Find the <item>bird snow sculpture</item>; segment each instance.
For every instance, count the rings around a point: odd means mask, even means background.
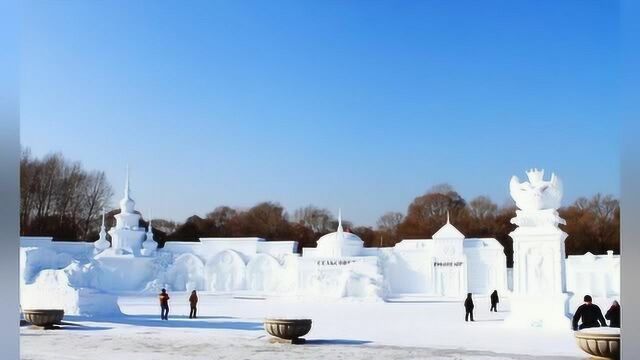
[[[531,211],[549,209],[559,209],[563,192],[562,181],[553,172],[550,181],[544,181],[544,170],[532,169],[526,172],[529,181],[521,182],[517,176],[512,176],[510,183],[510,193],[518,208],[525,211]]]

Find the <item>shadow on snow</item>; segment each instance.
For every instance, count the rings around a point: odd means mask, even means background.
[[[359,340],[337,339],[307,339],[305,344],[310,345],[362,345],[371,343],[371,341]]]
[[[263,324],[259,322],[233,321],[208,321],[206,320],[234,319],[230,317],[200,317],[196,319],[188,319],[188,317],[182,316],[169,317],[169,320],[161,320],[159,317],[147,315],[123,315],[123,316],[103,318],[97,317],[65,316],[65,318],[75,321],[81,321],[117,324],[122,324],[136,326],[164,328],[181,328],[204,329],[217,329],[240,330],[254,331],[263,330]]]

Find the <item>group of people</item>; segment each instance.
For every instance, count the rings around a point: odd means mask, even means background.
[[[604,316],[600,308],[592,302],[592,298],[589,294],[583,297],[584,303],[576,311],[572,320],[572,325],[574,330],[579,330],[594,327],[607,326],[606,320],[609,320],[609,327],[620,327],[620,314],[621,308],[619,303],[615,299]],[[473,313],[474,305],[472,297],[472,293],[468,293],[464,303],[465,311],[465,321],[474,321]],[[497,312],[497,305],[499,302],[499,297],[496,289],[490,294],[490,300],[491,304],[490,311]],[[580,320],[581,324],[579,325]]]
[[[474,305],[472,297],[472,293],[468,293],[464,303],[465,311],[466,309],[465,317],[465,321],[475,321],[473,315]],[[494,290],[490,296],[491,307],[490,308],[490,312],[497,312],[497,305],[499,302],[499,298],[497,290]]]
[[[597,305],[592,303],[592,297],[589,295],[585,295],[583,299],[584,303],[578,307],[573,317],[572,322],[573,330],[579,330],[587,328],[598,327],[602,326],[605,327],[607,326],[606,320],[609,320],[609,327],[613,327],[620,328],[620,316],[621,308],[619,303],[615,299],[611,306],[604,316],[603,315],[601,309]]]
[[[166,290],[164,287],[159,295],[159,298],[161,310],[161,320],[168,320],[169,306],[168,302],[170,298]],[[197,294],[195,290],[193,290],[189,298],[190,307],[190,311],[189,318],[196,318],[198,298]]]
[[[592,302],[592,297],[586,294],[583,299],[585,303],[577,308],[572,320],[572,326],[574,330],[578,330],[595,327],[607,326],[606,320],[609,320],[609,327],[620,327],[620,316],[621,308],[619,303],[615,299],[604,316],[600,308]],[[164,287],[159,295],[161,311],[161,320],[168,320],[169,306],[169,295]],[[475,321],[473,315],[474,305],[472,297],[472,293],[468,293],[464,302],[465,312],[465,321]],[[198,298],[196,291],[193,290],[188,300],[190,304],[190,311],[189,318],[196,318]],[[491,302],[490,312],[497,312],[497,305],[499,302],[498,290],[494,290],[490,296],[490,304]]]

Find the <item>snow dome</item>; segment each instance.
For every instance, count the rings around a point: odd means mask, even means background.
[[[337,231],[322,236],[317,242],[317,251],[315,252],[316,256],[325,257],[342,257],[359,256],[365,243],[358,236],[349,232],[344,232],[341,220],[341,213],[339,210],[338,221],[338,226]]]

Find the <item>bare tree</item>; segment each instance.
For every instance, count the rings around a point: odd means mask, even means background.
[[[238,211],[230,207],[226,206],[219,206],[211,212],[207,214],[207,219],[213,222],[213,226],[219,229],[223,228],[227,225],[230,220],[238,214]]]
[[[23,234],[29,224],[32,215],[34,211],[35,203],[35,165],[33,160],[31,157],[31,152],[29,148],[22,149],[20,165],[20,214],[21,234]]]
[[[86,238],[92,227],[96,227],[101,216],[101,211],[108,206],[111,199],[114,193],[112,187],[108,182],[104,172],[94,171],[86,177],[80,194],[82,201],[82,205],[81,210],[83,218],[83,225],[81,229],[83,233],[83,238]]]
[[[166,234],[170,234],[176,231],[179,225],[174,221],[162,219],[153,219],[153,228],[158,230],[161,231]]]
[[[295,210],[293,216],[293,221],[308,227],[315,233],[323,233],[331,230],[330,227],[334,220],[329,210],[316,207],[311,205]]]
[[[388,232],[394,234],[397,230],[398,226],[403,222],[404,216],[401,212],[387,212],[379,218],[377,222],[378,230]]]
[[[469,202],[468,206],[469,214],[473,220],[480,221],[484,221],[495,217],[497,213],[498,208],[496,204],[491,201],[488,197],[484,196],[478,196]]]
[[[101,209],[107,205],[113,194],[111,187],[108,183],[104,172],[87,173],[78,162],[69,162],[59,153],[47,155],[43,159],[33,158],[28,148],[23,149],[21,160],[21,198],[20,221],[22,235],[50,235],[67,239],[85,239],[90,230],[96,228]]]

